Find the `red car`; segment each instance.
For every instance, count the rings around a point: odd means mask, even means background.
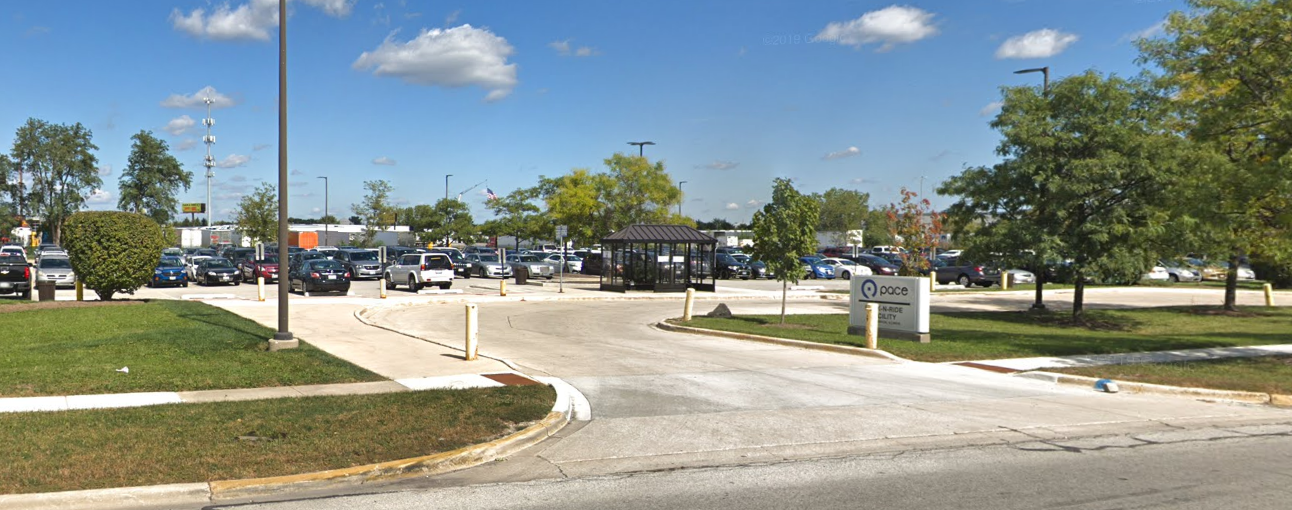
[[[240,271],[244,281],[251,282],[255,282],[258,277],[264,277],[266,282],[272,282],[277,280],[279,272],[279,263],[276,257],[255,260],[245,259],[240,265]]]

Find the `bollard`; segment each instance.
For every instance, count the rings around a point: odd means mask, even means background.
[[[31,269],[30,273],[29,288],[29,296],[32,301],[38,301],[39,299],[37,285],[37,271]]]
[[[381,299],[387,299],[387,281],[385,277],[384,277],[379,280],[379,295]]]
[[[866,319],[866,347],[869,349],[877,349],[878,331],[878,305],[874,303],[868,303],[865,305]]]
[[[1001,278],[1001,290],[1009,290],[1010,280],[1010,273],[1007,271],[1002,271]]]
[[[1275,306],[1272,285],[1269,283],[1265,283],[1263,287],[1266,306],[1271,307]]]
[[[931,294],[936,288],[936,281],[937,283],[936,275],[936,271],[931,269],[929,275],[929,289]]]
[[[473,303],[465,304],[466,310],[465,351],[464,359],[468,361],[472,361],[477,359],[478,343],[478,310],[477,305]]]
[[[76,301],[84,301],[84,289],[83,284],[79,279],[75,283],[75,287]]]
[[[258,300],[263,303],[266,299],[265,285],[265,281],[263,276],[257,276],[257,286]]]
[[[690,321],[692,318],[694,299],[694,288],[686,288],[683,321]]]
[[[505,279],[500,281],[500,288],[499,286],[500,296],[505,296],[507,295],[506,288],[506,281]]]

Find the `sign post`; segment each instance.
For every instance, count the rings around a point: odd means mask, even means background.
[[[568,225],[558,225],[556,228],[556,236],[560,245],[560,259],[559,268],[560,274],[559,293],[563,293],[563,275],[567,264],[565,244],[564,239],[568,233]]]
[[[848,333],[854,335],[866,335],[866,306],[871,303],[877,307],[877,327],[888,336],[926,343],[930,342],[929,321],[929,285],[923,277],[856,276],[851,280],[850,309]]]

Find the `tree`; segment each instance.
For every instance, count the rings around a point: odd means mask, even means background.
[[[884,210],[889,222],[889,233],[896,239],[902,240],[897,244],[907,250],[903,252],[899,252],[903,263],[901,267],[904,276],[917,276],[930,270],[928,255],[937,244],[942,232],[942,215],[932,209],[931,202],[927,199],[915,200],[917,194],[903,187],[901,191],[902,199],[900,204],[892,204]]]
[[[1083,310],[1084,285],[1087,279],[1125,278],[1128,273],[1137,275],[1154,263],[1154,241],[1166,233],[1168,191],[1180,173],[1183,142],[1166,129],[1161,97],[1141,84],[1089,72],[1053,83],[1048,92],[1026,87],[1006,88],[1003,109],[991,125],[1004,135],[996,151],[1006,159],[992,168],[972,168],[944,183],[938,193],[963,197],[949,209],[961,225],[977,218],[986,224],[964,256],[981,260],[1010,260],[1051,255],[1068,258],[1076,286],[1072,315],[1079,319]],[[1020,244],[1026,244],[1033,255],[1019,253]]]
[[[709,221],[697,221],[696,228],[700,230],[735,230],[736,226],[725,219],[721,218],[716,218]]]
[[[192,184],[192,173],[184,170],[180,162],[168,152],[168,143],[154,137],[150,131],[142,131],[132,136],[133,142],[127,165],[120,179],[120,194],[117,206],[123,211],[143,213],[162,225],[171,223],[179,206],[176,196],[181,185],[186,192]]]
[[[595,185],[600,188],[600,197],[605,206],[603,217],[604,233],[609,233],[634,224],[663,224],[679,220],[672,213],[681,201],[681,192],[666,171],[662,162],[651,164],[645,157],[629,156],[617,153],[604,161],[608,169],[607,178],[597,180]]]
[[[278,200],[276,187],[269,183],[262,183],[252,193],[241,198],[236,210],[234,221],[242,235],[249,237],[255,242],[270,242],[277,239],[278,233]]]
[[[754,244],[751,251],[751,257],[764,263],[769,271],[774,273],[783,286],[780,324],[785,323],[788,282],[797,283],[802,264],[797,258],[805,253],[812,253],[816,246],[816,228],[820,218],[820,202],[812,197],[803,195],[796,190],[788,179],[778,178],[774,181],[772,201],[753,214],[752,225]]]
[[[131,294],[151,278],[158,262],[161,250],[167,246],[165,232],[155,221],[141,214],[115,211],[79,212],[66,219],[63,246],[68,252],[71,263],[79,281],[92,290],[103,300],[111,300],[114,295],[122,292]]]
[[[439,199],[434,206],[422,204],[402,209],[400,214],[415,236],[418,244],[434,243],[442,245],[446,245],[455,240],[467,243],[474,242],[476,228],[472,217],[466,204],[460,200],[450,199]]]
[[[43,216],[45,226],[52,231],[55,243],[61,242],[61,228],[66,219],[85,205],[87,197],[102,186],[97,167],[97,159],[92,152],[99,149],[92,142],[92,132],[79,123],[72,125],[52,124],[32,118],[18,130],[11,156],[21,175],[25,175],[17,191],[19,207],[24,214]]]
[[[539,212],[539,207],[533,203],[541,191],[538,187],[518,189],[506,195],[489,200],[486,206],[494,212],[496,218],[488,221],[482,226],[482,230],[492,236],[511,235],[515,236],[517,249],[521,240],[547,236],[553,234],[544,226],[549,223]]]
[[[849,244],[847,235],[847,231],[862,229],[866,222],[869,211],[869,194],[857,191],[838,188],[832,188],[822,194],[813,194],[813,198],[817,199],[821,204],[821,210],[820,219],[817,227],[818,231],[831,232],[838,232],[833,244],[840,246]]]
[[[352,205],[352,209],[361,220],[361,224],[365,225],[365,229],[359,242],[361,246],[371,246],[378,230],[392,222],[394,209],[389,202],[389,196],[393,188],[388,181],[382,180],[364,181],[364,187],[368,192],[360,203]]]
[[[1289,151],[1292,147],[1292,70],[1286,63],[1292,60],[1292,45],[1288,44],[1288,34],[1292,29],[1292,3],[1280,0],[1189,0],[1190,12],[1173,12],[1164,25],[1165,37],[1140,41],[1141,62],[1155,64],[1161,71],[1158,82],[1173,99],[1170,104],[1177,121],[1176,128],[1212,156],[1198,159],[1193,182],[1181,194],[1179,214],[1195,215],[1210,238],[1208,245],[1219,246],[1234,268],[1243,255],[1256,253],[1271,261],[1287,261],[1292,255],[1292,173],[1289,169]],[[1224,309],[1236,310],[1237,273],[1229,270],[1224,297]]]
[[[579,245],[594,244],[612,232],[609,221],[602,221],[607,208],[602,199],[603,191],[611,189],[616,185],[607,174],[595,174],[586,169],[574,169],[569,174],[552,179],[542,178],[539,187],[544,199],[548,215],[555,224],[566,225],[568,229],[568,239]]]

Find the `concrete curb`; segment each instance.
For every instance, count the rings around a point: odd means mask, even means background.
[[[1199,399],[1286,406],[1292,403],[1292,399],[1285,395],[1272,395],[1267,393],[1170,386],[1118,380],[1116,385],[1124,392],[1168,395],[1190,397]],[[1017,377],[1039,380],[1060,384],[1075,385],[1094,388],[1098,378],[1040,371],[1032,371],[1013,374]]]
[[[139,487],[85,490],[47,493],[0,495],[0,510],[95,510],[105,508],[182,506],[198,506],[210,503],[210,491],[207,483],[186,483]]]
[[[362,323],[366,325],[443,347],[465,353],[465,346],[450,345],[433,339],[426,338],[405,332],[386,326],[377,323],[368,317],[368,311],[378,308],[392,308],[402,306],[411,306],[419,303],[399,303],[395,304],[367,306],[354,312],[354,317]],[[497,361],[502,363],[518,373],[522,371],[519,366],[509,360],[488,355],[481,352],[477,351],[478,356]]]
[[[895,356],[885,351],[831,344],[827,344],[741,333],[737,333],[676,325],[665,322],[657,322],[654,327],[665,331],[737,339],[793,347],[845,354],[879,358],[899,362],[908,362],[909,360]]]

